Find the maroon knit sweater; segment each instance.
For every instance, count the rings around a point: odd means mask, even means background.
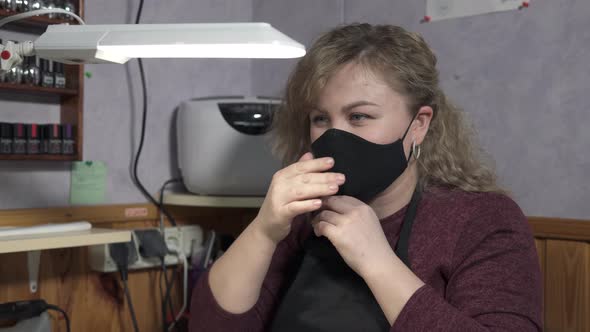
[[[437,188],[428,190],[423,193],[411,234],[408,253],[412,271],[426,284],[412,296],[392,326],[390,331],[542,331],[542,286],[540,269],[532,235],[525,217],[515,202],[503,195],[488,193],[471,193]],[[277,247],[262,287],[259,299],[253,308],[242,314],[231,314],[220,307],[213,296],[208,281],[208,272],[201,277],[193,292],[191,310],[190,331],[264,331],[270,326],[285,283],[288,267],[301,252],[303,241],[309,236],[314,236],[310,225],[304,219],[293,222],[292,232]],[[407,206],[394,214],[380,221],[391,246],[395,248]]]

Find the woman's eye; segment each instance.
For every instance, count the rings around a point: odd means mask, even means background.
[[[371,117],[365,114],[355,113],[350,115],[350,120],[353,121],[360,121],[365,119],[369,119]]]
[[[327,121],[327,117],[322,115],[315,115],[317,116],[313,116],[311,120],[313,124],[314,123],[319,123]]]

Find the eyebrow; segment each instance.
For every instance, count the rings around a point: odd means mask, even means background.
[[[345,113],[349,112],[355,108],[361,106],[379,106],[378,104],[364,100],[360,100],[348,104],[343,106],[341,109],[342,112]],[[329,113],[321,108],[317,108],[317,110],[324,113]]]

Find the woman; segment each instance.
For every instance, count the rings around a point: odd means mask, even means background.
[[[540,270],[530,229],[519,207],[497,187],[493,173],[481,162],[461,112],[448,101],[439,86],[436,58],[421,36],[394,26],[354,24],[334,29],[320,37],[297,65],[288,81],[284,108],[277,118],[277,148],[288,166],[276,173],[258,215],[227,251],[200,280],[193,294],[191,331],[498,331],[537,331],[542,329],[542,299]]]

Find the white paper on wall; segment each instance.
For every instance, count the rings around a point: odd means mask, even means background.
[[[514,10],[519,9],[524,3],[528,5],[528,1],[518,0],[426,0],[426,16],[429,21],[434,21],[446,19],[484,14],[503,11]]]

